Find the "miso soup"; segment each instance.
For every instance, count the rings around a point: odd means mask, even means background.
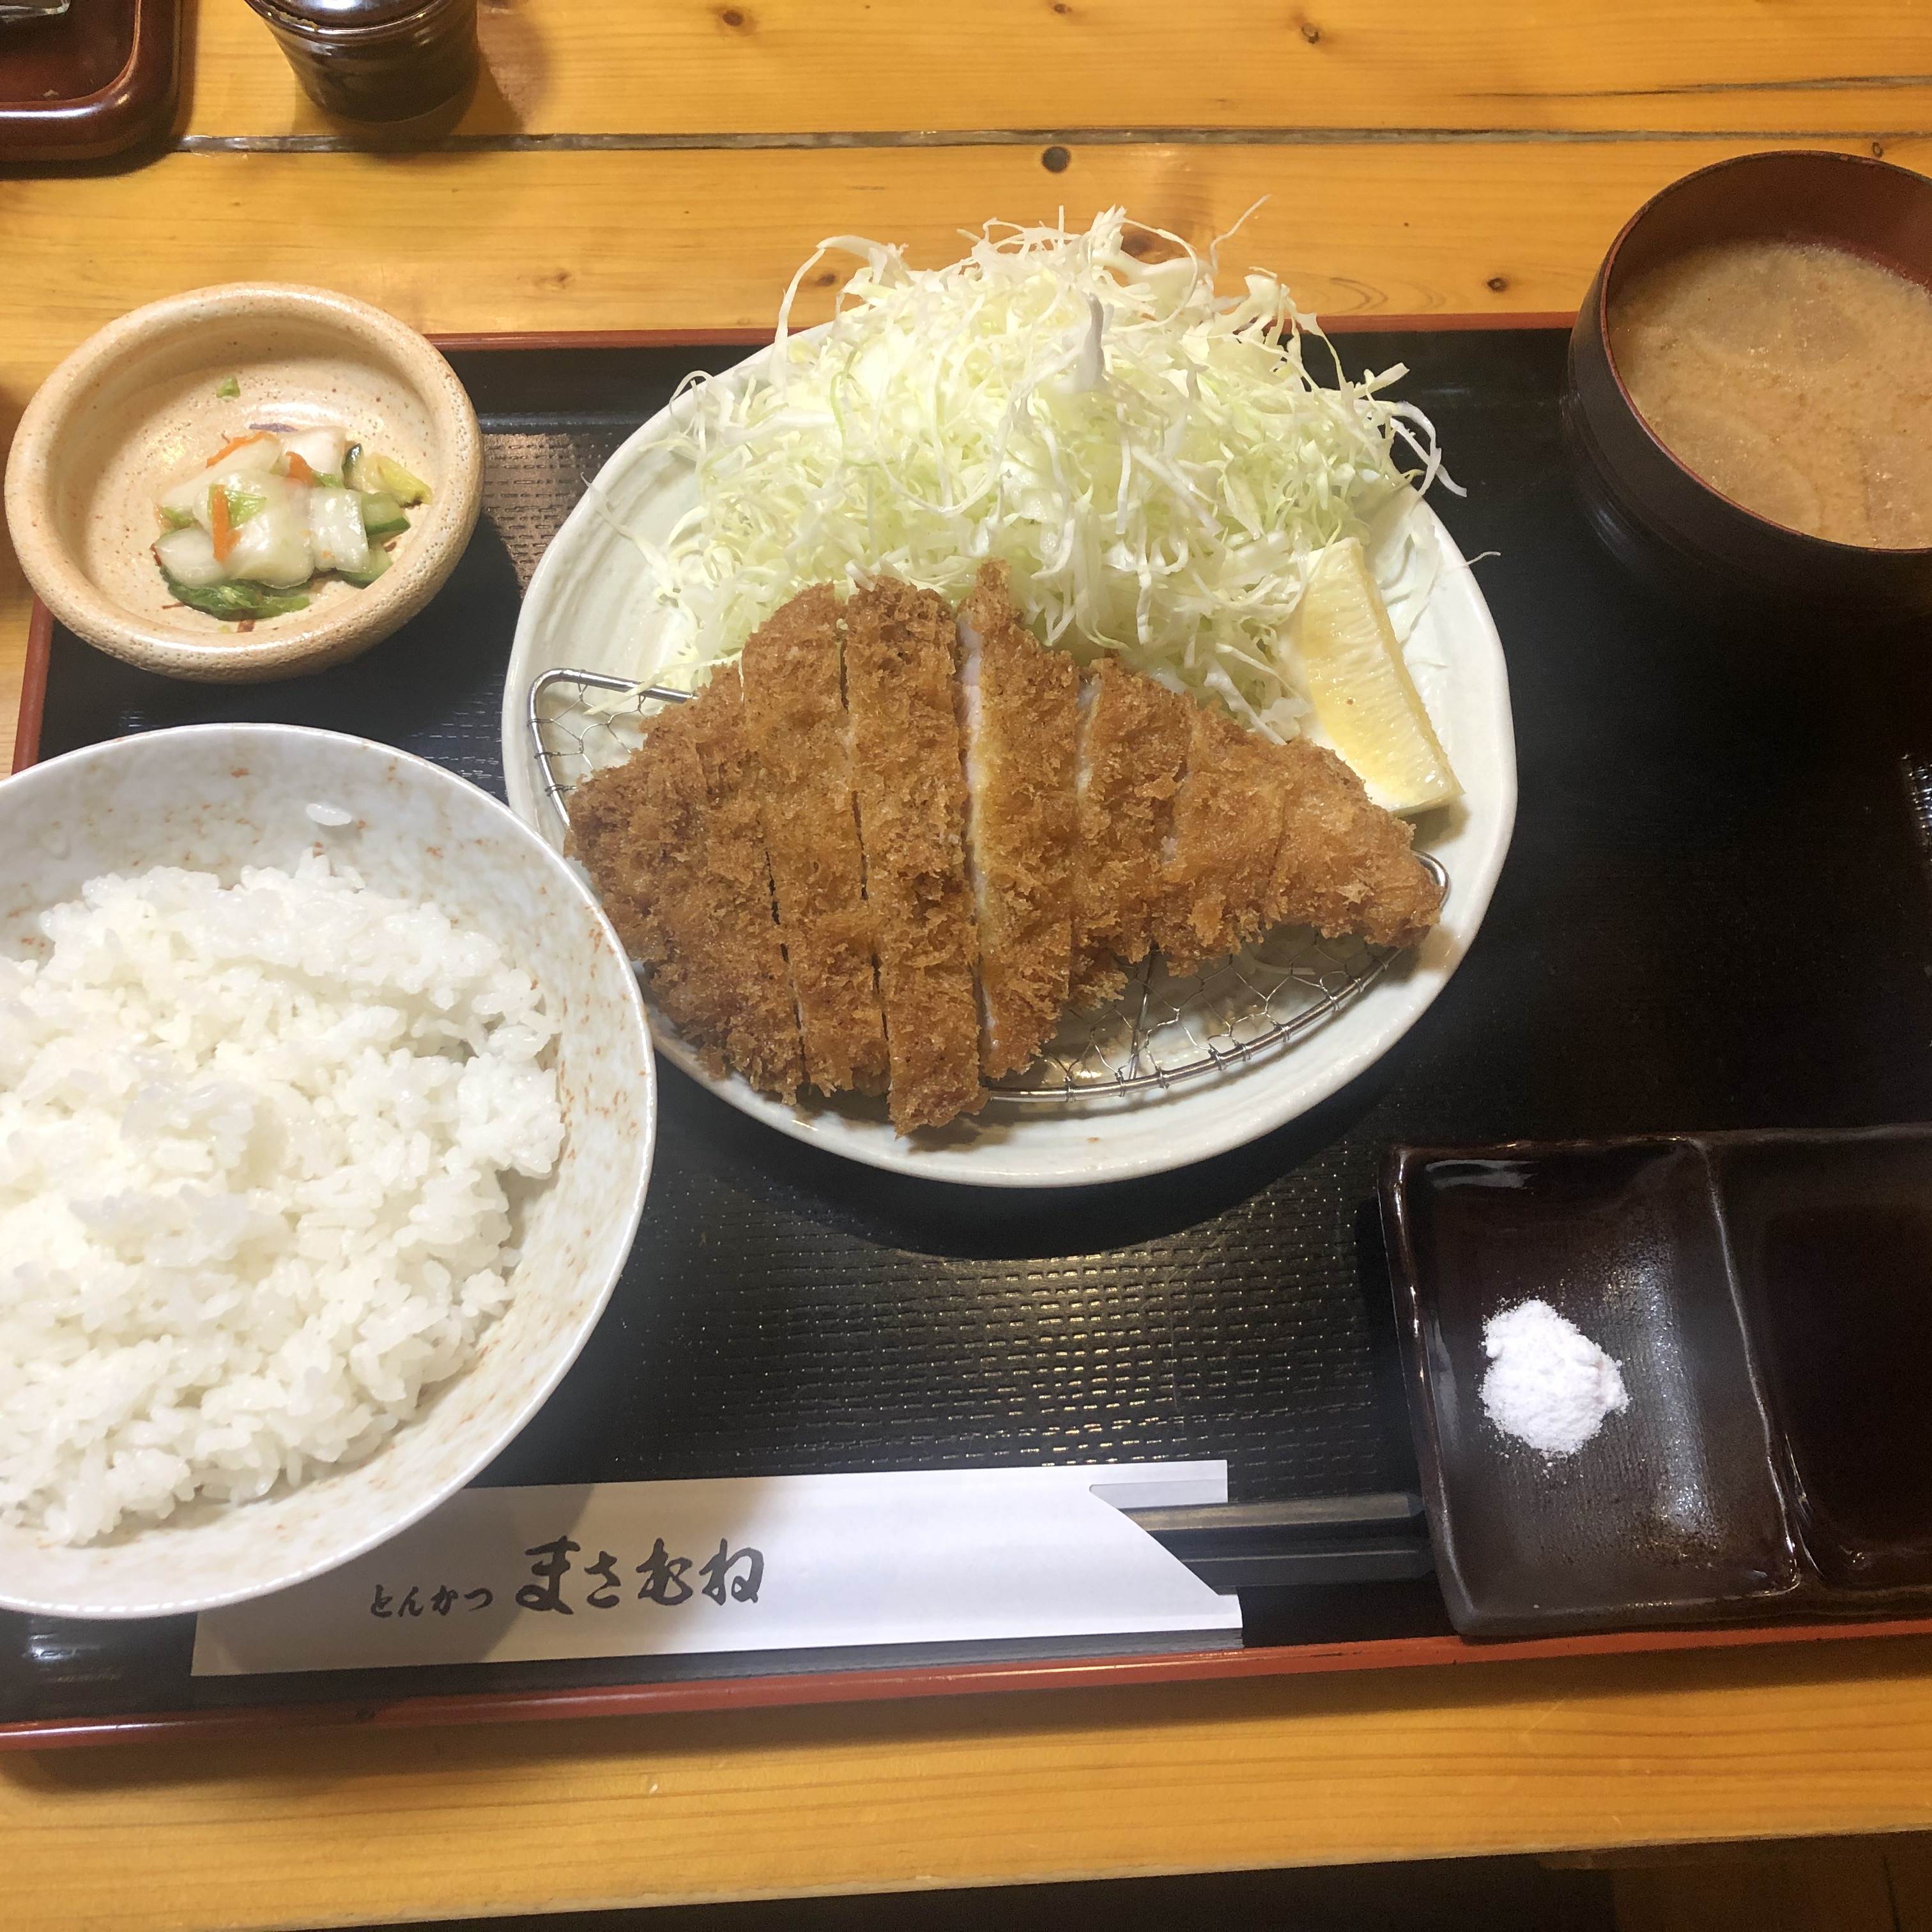
[[[1780,241],[1745,241],[1698,249],[1643,273],[1618,294],[1609,316],[1612,356],[1646,422],[1682,462],[1727,497],[1778,524],[1839,542],[1886,549],[1932,547],[1932,294],[1889,270],[1833,247]]]

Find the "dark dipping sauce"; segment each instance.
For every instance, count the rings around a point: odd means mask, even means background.
[[[1836,1585],[1873,1589],[1932,1581],[1932,1153],[1894,1144],[1795,1150],[1766,1148],[1730,1157],[1726,1174],[1740,1276],[1794,1482],[1799,1531],[1821,1574]]]

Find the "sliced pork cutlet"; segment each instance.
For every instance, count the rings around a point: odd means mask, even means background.
[[[969,798],[967,820],[968,864],[977,915],[982,1014],[981,1073],[989,1080],[1026,1066],[1056,1030],[1069,999],[1072,940],[1072,874],[1077,833],[1075,772],[1078,667],[1069,656],[1043,649],[1025,627],[1008,593],[1006,566],[988,564],[958,614],[962,651],[958,690]]]
[[[776,613],[748,640],[741,659],[746,733],[756,760],[761,830],[770,862],[779,926],[798,1012],[807,1082],[826,1094],[854,1088],[872,1094],[886,1091],[888,1065],[853,786],[848,713],[843,693],[838,606],[831,585],[808,588]]]
[[[979,1012],[974,980],[977,946],[972,897],[966,874],[963,836],[966,798],[954,688],[958,645],[955,618],[943,599],[893,579],[881,578],[854,594],[846,605],[845,674],[854,777],[890,1060],[891,1121],[902,1135],[978,1111],[986,1099],[979,1078]]]
[[[1398,950],[1414,945],[1434,926],[1440,909],[1441,889],[1412,849],[1412,827],[1370,801],[1358,775],[1335,753],[1301,740],[1268,748],[1286,800],[1283,832],[1273,866],[1265,908],[1268,924],[1308,924],[1330,938],[1350,933]]]
[[[762,1090],[792,1097],[805,1078],[795,1006],[773,912],[768,866],[759,826],[754,771],[746,742],[740,675],[734,666],[718,672],[700,696],[659,715],[639,749],[625,765],[593,776],[574,788],[569,802],[574,840],[626,946],[647,970],[654,1002],[712,1064],[729,1064]]]
[[[1177,792],[1186,770],[1195,706],[1148,676],[1126,670],[1111,656],[1102,658],[1083,678],[1079,697],[1076,786],[1078,835],[1073,883],[1071,998],[1076,1006],[1094,1006],[1118,996],[1126,985],[1121,964],[1138,964],[1151,949],[1155,914],[1162,901],[1163,857]]]
[[[1267,924],[1264,909],[1282,828],[1286,791],[1266,742],[1249,734],[1224,713],[1197,707],[1191,720],[1186,770],[1175,796],[1154,938],[1172,974],[1184,977],[1228,956],[1261,935]]]

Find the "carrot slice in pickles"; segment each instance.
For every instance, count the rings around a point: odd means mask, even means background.
[[[225,563],[232,553],[236,540],[236,530],[231,520],[230,499],[226,488],[218,484],[209,492],[212,546],[216,561]]]
[[[267,432],[256,431],[246,434],[230,439],[208,459],[206,467],[212,468],[238,451],[256,441],[262,440]]]

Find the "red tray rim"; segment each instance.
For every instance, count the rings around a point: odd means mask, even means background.
[[[1574,1637],[1479,1642],[1436,1636],[1010,1663],[926,1665],[680,1682],[396,1697],[28,1720],[0,1726],[0,1754],[124,1742],[204,1742],[269,1730],[349,1727],[392,1730],[929,1699],[956,1696],[1102,1688],[1592,1657],[1757,1648],[1866,1639],[1932,1636],[1932,1618],[1861,1623],[1628,1631]]]
[[[940,1664],[498,1692],[486,1692],[29,1720],[0,1726],[0,1753],[130,1742],[209,1741],[272,1730],[346,1726],[397,1729],[892,1700],[1700,1650],[1932,1635],[1932,1618],[1628,1631],[1543,1639],[1473,1640],[1441,1636],[1011,1662]],[[445,352],[759,345],[772,339],[767,329],[438,334],[430,338]],[[53,620],[37,598],[32,607],[12,770],[17,772],[38,761]],[[1570,314],[1378,316],[1324,318],[1323,326],[1336,333],[1428,330],[1568,328]]]

